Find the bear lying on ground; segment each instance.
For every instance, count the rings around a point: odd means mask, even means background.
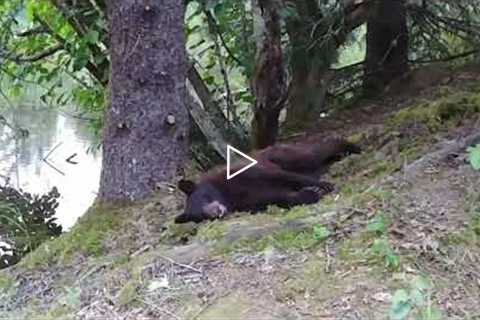
[[[203,175],[198,184],[188,180],[181,180],[177,186],[187,195],[185,211],[174,219],[176,223],[198,222],[220,218],[235,211],[248,211],[253,213],[264,210],[270,205],[277,205],[284,208],[288,208],[298,205],[316,203],[324,195],[333,191],[334,187],[331,183],[319,180],[319,176],[326,171],[331,164],[353,153],[361,153],[359,147],[343,139],[334,139],[319,141],[305,141],[292,144],[282,144],[271,146],[250,155],[259,162],[256,165],[229,180],[226,179],[226,167],[212,170]],[[231,167],[231,173],[243,168],[244,164],[237,164]]]

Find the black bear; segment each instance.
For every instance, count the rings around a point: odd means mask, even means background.
[[[258,162],[255,166],[229,180],[226,179],[226,166],[206,173],[197,184],[188,180],[181,180],[177,186],[188,196],[184,212],[175,218],[175,223],[198,222],[220,218],[233,211],[245,211],[256,212],[265,210],[268,205],[276,205],[287,208],[297,205],[317,203],[321,197],[334,189],[333,185],[327,182],[319,180],[319,176],[333,163],[352,153],[360,153],[359,147],[343,139],[336,138],[324,141],[306,141],[290,144],[281,144],[272,146],[251,154]],[[234,172],[243,167],[243,163],[232,167],[230,171]]]

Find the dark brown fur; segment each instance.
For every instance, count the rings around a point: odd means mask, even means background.
[[[252,157],[257,160],[258,164],[230,180],[226,180],[226,167],[221,167],[206,173],[197,184],[186,180],[180,181],[179,186],[188,196],[185,212],[177,217],[175,221],[179,223],[191,221],[199,222],[203,220],[219,218],[233,211],[248,211],[255,212],[263,210],[269,205],[275,204],[282,207],[291,207],[296,205],[316,203],[325,194],[333,191],[333,185],[318,179],[321,174],[326,171],[331,164],[351,153],[360,153],[360,148],[344,139],[332,139],[325,141],[313,141],[275,145],[253,153]],[[231,168],[232,173],[242,168],[245,164],[241,162]]]

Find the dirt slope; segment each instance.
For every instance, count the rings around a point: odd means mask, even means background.
[[[333,167],[329,177],[339,186],[338,192],[314,206],[298,207],[288,211],[272,207],[266,213],[252,216],[243,214],[224,220],[200,225],[174,225],[170,218],[181,209],[182,199],[179,193],[166,189],[147,202],[128,207],[93,207],[71,232],[44,245],[13,268],[0,272],[0,318],[12,319],[342,319],[480,319],[480,173],[473,170],[466,160],[466,146],[480,142],[480,84],[475,73],[467,81],[459,74],[450,75],[448,86],[427,87],[416,93],[415,99],[402,99],[378,109],[375,117],[364,117],[363,124],[344,125],[346,114],[372,112],[372,101],[356,111],[349,110],[335,118],[342,123],[342,132],[361,142],[366,150],[364,154],[349,158]]]

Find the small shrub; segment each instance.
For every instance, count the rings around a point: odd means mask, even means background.
[[[313,229],[313,235],[314,239],[318,241],[322,241],[329,237],[331,233],[326,227],[320,225],[316,225]]]
[[[371,256],[375,258],[379,258],[383,260],[386,268],[394,270],[398,269],[400,265],[400,260],[399,256],[395,253],[387,239],[383,238],[379,238],[374,240],[373,244],[370,249]]]
[[[388,225],[387,220],[384,215],[377,215],[368,223],[367,228],[368,231],[371,232],[378,234],[384,234]]]
[[[139,283],[137,280],[129,280],[121,290],[119,294],[118,301],[121,306],[126,306],[133,302],[137,299],[138,296],[137,291]]]
[[[43,195],[33,195],[24,191],[15,189],[8,186],[0,186],[0,226],[2,227],[0,231],[0,236],[3,242],[2,249],[3,253],[0,253],[0,269],[16,263],[27,253],[34,250],[42,243],[60,235],[62,231],[62,227],[56,223],[55,212],[58,206],[58,199],[60,196],[56,188]]]
[[[395,292],[392,299],[392,304],[389,313],[389,318],[392,320],[400,320],[407,319],[413,313],[416,315],[415,319],[424,320],[438,320],[442,319],[442,315],[439,309],[431,302],[431,282],[426,278],[418,275],[411,283],[409,289],[400,289]]]
[[[480,170],[480,144],[478,144],[474,147],[469,147],[468,150],[467,148],[469,161],[472,166],[475,170]]]

